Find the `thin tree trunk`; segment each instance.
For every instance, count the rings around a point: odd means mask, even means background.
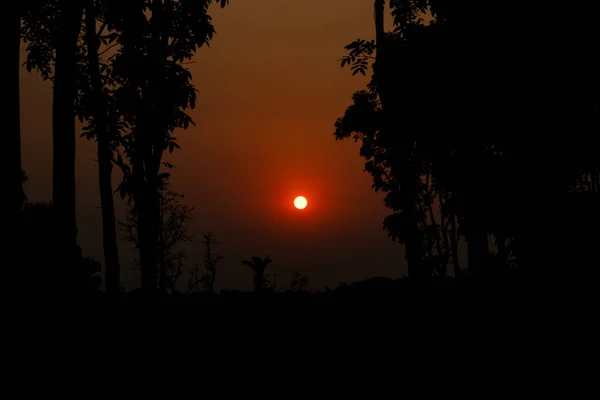
[[[218,254],[213,257],[212,253],[211,256],[211,262],[210,260],[212,272],[209,281],[210,279],[210,291],[214,293],[214,286],[216,281],[217,265],[219,261],[220,256]]]
[[[465,205],[465,221],[467,225],[465,236],[467,244],[467,255],[468,271],[469,275],[479,275],[484,272],[486,262],[486,258],[489,253],[489,238],[484,224],[485,214],[482,197],[477,192],[479,188],[471,187],[466,192],[465,197],[467,201]],[[472,165],[481,165],[473,163]],[[474,178],[472,181],[475,182]]]
[[[157,290],[157,281],[156,277],[157,267],[157,245],[158,241],[149,223],[151,219],[150,205],[146,193],[147,189],[144,187],[141,192],[135,193],[134,199],[137,212],[138,228],[138,243],[140,258],[141,285],[143,290],[147,292],[151,292]]]
[[[96,134],[97,144],[99,184],[102,216],[103,244],[105,267],[105,292],[111,294],[117,294],[120,290],[120,269],[117,240],[115,213],[112,180],[112,162],[113,154],[108,136],[107,118],[107,108],[102,93],[103,88],[101,80],[99,57],[100,40],[96,31],[96,18],[97,14],[94,4],[94,0],[88,0],[86,6],[86,34],[88,45],[88,64],[91,82],[92,98],[92,109],[93,117],[96,122]]]
[[[160,251],[159,249],[160,254],[159,265],[159,292],[163,295],[167,294],[166,284],[167,278],[166,272],[166,268],[165,251],[163,244],[159,245]]]
[[[157,290],[157,259],[158,233],[154,231],[154,226],[152,226],[152,220],[154,217],[153,208],[150,199],[152,189],[150,184],[146,182],[146,178],[142,154],[145,148],[148,134],[144,126],[136,127],[134,133],[135,139],[138,143],[132,154],[131,162],[132,164],[132,174],[130,183],[132,187],[132,195],[135,205],[135,210],[137,219],[139,259],[142,291],[151,292]]]
[[[263,271],[257,270],[254,277],[254,284],[255,292],[261,292],[264,288],[265,284],[264,273],[264,269]]]
[[[103,244],[105,263],[105,278],[106,292],[114,294],[119,293],[120,289],[120,266],[117,239],[117,233],[112,181],[112,161],[113,153],[110,147],[108,138],[104,135],[98,138],[99,183],[102,217],[103,239]]]
[[[55,209],[56,242],[57,262],[67,266],[62,284],[68,285],[68,281],[75,280],[73,289],[79,290],[79,280],[87,271],[77,271],[76,262],[78,254],[77,245],[75,182],[75,161],[76,141],[74,104],[77,87],[76,82],[77,43],[79,35],[83,13],[83,7],[81,2],[76,0],[64,0],[60,12],[58,35],[56,42],[56,55],[54,81],[52,126],[53,134],[53,201]]]
[[[408,238],[405,243],[406,254],[406,258],[408,266],[408,277],[418,278],[423,276],[423,272],[422,242],[419,238],[420,231],[412,229],[408,234]]]
[[[167,254],[166,245],[166,239],[164,235],[165,202],[165,194],[164,192],[165,188],[163,183],[160,189],[160,215],[159,238],[159,247],[158,245],[159,253],[159,290],[162,295],[165,295],[167,291],[166,286],[166,281],[167,277],[166,272],[166,252]]]
[[[159,0],[153,0],[149,6],[152,14],[150,22],[151,30],[151,41],[149,66],[150,70],[150,76],[147,89],[149,101],[145,110],[146,116],[144,123],[144,128],[140,132],[138,154],[142,159],[137,170],[139,174],[137,181],[142,191],[142,196],[138,218],[139,225],[144,228],[144,232],[140,232],[140,257],[142,281],[142,289],[157,290],[157,254],[160,219],[160,202],[158,192],[160,181],[158,177],[164,143],[161,139],[165,137],[167,128],[162,117],[161,94],[165,60],[164,43],[161,37],[163,12],[163,2]]]
[[[449,214],[449,218],[451,226],[450,240],[451,244],[451,254],[453,266],[454,276],[458,278],[461,274],[460,264],[458,257],[458,240],[459,240],[456,223],[456,217],[455,212],[452,208]],[[447,203],[448,199],[447,193],[444,193],[444,202]]]
[[[210,274],[207,280],[207,287],[210,292],[214,292],[214,284],[216,277],[216,263],[213,263],[212,244],[212,233],[205,234],[206,256],[206,267]]]
[[[431,173],[429,171],[427,174],[427,182],[426,186],[427,194],[428,201],[427,206],[429,213],[430,220],[432,225],[436,227],[436,233],[435,240],[436,250],[438,254],[439,271],[441,271],[442,275],[446,275],[447,269],[447,260],[444,256],[442,249],[442,242],[441,234],[436,221],[433,210],[433,206],[434,196],[431,195],[430,186],[431,177]],[[441,224],[440,227],[444,227]],[[443,224],[443,217],[442,222]]]
[[[444,209],[444,202],[441,192],[438,195],[438,200],[440,205],[441,219],[440,225],[442,232],[442,237],[444,249],[444,259],[446,263],[445,271],[447,271],[447,266],[449,258],[451,253],[450,248],[450,244],[448,234],[448,227],[449,223],[447,213]]]
[[[476,275],[481,274],[486,262],[486,258],[489,254],[489,240],[487,230],[487,216],[490,211],[486,207],[486,196],[490,194],[489,185],[490,187],[489,178],[483,171],[488,171],[489,162],[484,144],[474,139],[473,143],[469,143],[463,155],[468,162],[464,164],[466,169],[462,172],[468,179],[463,191],[465,203],[464,204],[466,229],[465,230],[465,238],[467,242],[468,264],[468,271],[469,275]],[[479,166],[479,168],[474,168],[474,166]]]

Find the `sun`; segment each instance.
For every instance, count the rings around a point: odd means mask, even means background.
[[[306,198],[302,196],[299,196],[294,199],[294,205],[296,208],[301,210],[307,207],[308,202]]]

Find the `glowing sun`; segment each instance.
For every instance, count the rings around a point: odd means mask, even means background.
[[[294,199],[294,205],[296,208],[301,210],[302,209],[306,208],[306,207],[308,203],[306,198],[302,196],[299,196]]]

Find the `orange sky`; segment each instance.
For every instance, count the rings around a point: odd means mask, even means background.
[[[243,289],[251,287],[251,271],[240,263],[240,259],[269,254],[276,260],[269,272],[278,275],[277,284],[286,288],[294,270],[307,275],[313,288],[376,276],[399,276],[406,271],[401,246],[390,241],[382,228],[382,220],[388,214],[379,195],[373,192],[369,175],[363,171],[364,161],[358,156],[358,145],[351,142],[335,142],[332,125],[350,103],[352,93],[366,86],[367,78],[352,76],[349,70],[342,70],[336,60],[345,53],[342,47],[358,37],[369,39],[373,36],[373,0],[232,0],[231,5],[223,10],[213,6],[211,12],[218,33],[210,47],[202,49],[189,67],[198,92],[197,108],[190,112],[197,125],[177,134],[181,148],[169,158],[177,166],[172,172],[173,188],[186,195],[184,201],[196,208],[192,229],[197,238],[188,250],[188,266],[199,262],[202,250],[200,245],[201,233],[212,230],[223,243],[220,248],[225,257],[216,286]],[[49,200],[51,196],[51,86],[23,69],[21,78],[23,162],[30,179],[25,188],[31,201]],[[102,261],[99,199],[93,143],[79,139],[77,151],[77,186],[79,241],[86,254]],[[124,242],[120,247],[124,285],[128,288],[137,287],[136,272],[130,270],[134,254]],[[303,211],[294,210],[292,202],[297,194],[307,197],[310,205]],[[118,212],[122,216],[123,204],[117,199]],[[121,178],[115,173],[115,183]]]

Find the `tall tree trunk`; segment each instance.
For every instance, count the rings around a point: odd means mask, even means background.
[[[96,22],[97,12],[93,0],[87,0],[86,7],[86,37],[88,45],[88,64],[91,83],[92,99],[92,110],[93,118],[96,122],[96,131],[100,196],[102,217],[103,243],[105,266],[105,293],[115,294],[120,292],[120,269],[117,240],[112,178],[113,158],[107,123],[107,112],[106,102],[102,95],[103,87],[101,79],[99,56],[100,41],[96,29]]]
[[[383,43],[384,36],[385,32],[384,22],[385,0],[375,0],[374,4],[375,12],[375,17],[376,38],[376,42],[379,44]]]
[[[74,104],[76,92],[76,69],[78,41],[83,13],[83,4],[77,0],[66,0],[61,3],[58,34],[55,42],[56,55],[54,81],[52,126],[53,134],[53,201],[55,209],[55,221],[57,243],[56,250],[57,261],[66,266],[65,275],[61,283],[65,285],[77,285],[71,289],[79,289],[79,279],[88,271],[77,271],[76,262],[78,254],[77,242],[75,184],[75,142],[76,138],[75,127],[75,115]]]
[[[147,107],[138,119],[139,123],[133,127],[132,133],[134,140],[130,151],[131,173],[128,180],[130,188],[130,195],[134,202],[137,225],[139,260],[138,264],[140,271],[141,287],[144,292],[151,292],[157,289],[156,271],[157,267],[157,237],[152,234],[149,222],[151,213],[149,202],[150,192],[145,163],[148,158],[147,153],[151,152],[150,136],[152,132],[150,128],[153,124],[151,107]],[[135,54],[137,50],[133,48],[138,38],[138,33],[131,24],[131,20],[123,26],[123,51]],[[148,89],[142,86],[142,90]]]
[[[388,100],[387,97],[384,66],[385,62],[385,29],[384,22],[385,0],[375,0],[374,7],[374,14],[376,37],[376,58],[373,67],[375,80],[377,85],[377,89],[382,105],[385,111],[385,106]]]
[[[141,144],[139,148],[139,156],[143,158],[139,183],[144,197],[138,216],[138,222],[145,231],[140,233],[140,258],[142,281],[142,289],[156,290],[158,236],[160,232],[160,202],[158,190],[160,186],[159,171],[166,134],[168,129],[162,117],[164,111],[161,106],[161,95],[163,88],[165,61],[165,40],[167,35],[161,36],[164,16],[163,2],[159,0],[153,0],[150,5],[150,10],[152,14],[150,22],[151,32],[151,41],[149,66],[150,70],[150,76],[147,89],[148,99],[144,128],[141,133]]]
[[[20,103],[19,80],[20,69],[21,23],[21,15],[19,7],[14,6],[12,10],[12,31],[14,36],[13,40],[12,57],[14,57],[12,61],[10,76],[8,80],[10,101],[10,117],[8,138],[7,142],[8,162],[8,187],[6,188],[9,198],[8,202],[9,206],[7,215],[10,219],[15,218],[15,223],[18,227],[18,219],[23,201],[23,187],[22,182],[23,178],[21,154],[20,115]],[[9,230],[11,236],[15,234]]]
[[[6,214],[8,218],[8,224],[4,228],[8,239],[4,244],[9,251],[14,252],[21,258],[23,240],[23,214],[22,210],[24,201],[23,182],[24,175],[22,169],[20,127],[20,104],[19,81],[21,34],[21,10],[17,5],[13,5],[11,11],[11,29],[13,36],[13,42],[8,51],[12,51],[12,55],[13,59],[9,61],[8,92],[9,101],[8,118],[8,136],[6,149],[8,169],[8,183],[6,188],[7,204]],[[6,273],[14,276],[4,278],[9,282],[20,281],[25,279],[20,275],[29,271],[22,270],[26,267],[20,259],[19,264],[8,266]]]
[[[416,213],[408,209],[407,213],[411,213],[408,225],[407,234],[407,238],[405,242],[406,258],[408,266],[408,277],[419,278],[423,277],[426,272],[423,267],[423,247],[422,232],[418,226],[418,222],[416,219]]]

